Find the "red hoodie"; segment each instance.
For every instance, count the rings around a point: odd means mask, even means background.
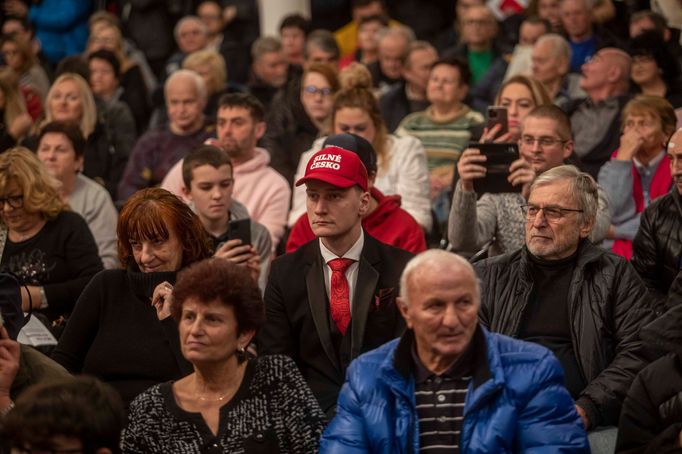
[[[362,220],[362,225],[367,233],[382,242],[408,251],[416,254],[426,250],[426,243],[424,233],[413,217],[400,207],[401,199],[399,195],[384,196],[377,188],[371,188],[370,194],[378,203],[378,207]],[[286,252],[290,253],[296,250],[301,246],[316,238],[310,226],[307,214],[303,214],[296,222],[292,228],[286,246]]]

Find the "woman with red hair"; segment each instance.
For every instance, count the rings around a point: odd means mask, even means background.
[[[177,273],[180,269],[210,256],[208,237],[199,219],[185,203],[167,191],[157,188],[150,188],[138,192],[130,198],[121,211],[117,227],[119,260],[126,269],[104,271],[96,275],[82,293],[52,357],[72,373],[86,373],[97,377],[113,386],[120,394],[127,406],[133,398],[152,385],[187,375],[193,368],[182,356],[177,337],[177,326],[171,316],[172,287]]]

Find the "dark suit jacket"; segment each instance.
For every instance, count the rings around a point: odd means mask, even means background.
[[[293,358],[323,409],[329,415],[333,415],[338,394],[344,381],[346,369],[352,359],[397,337],[403,332],[405,325],[394,300],[399,294],[399,279],[405,265],[413,254],[382,243],[365,233],[364,245],[361,256],[352,309],[352,322],[338,352],[334,345],[328,308],[329,304],[324,282],[323,261],[319,248],[318,240],[311,241],[294,252],[280,257],[273,262],[265,294],[266,322],[259,332],[257,340],[259,354],[285,354]]]

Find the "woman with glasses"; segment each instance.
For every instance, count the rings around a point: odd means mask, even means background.
[[[656,198],[668,193],[672,185],[670,161],[666,153],[668,140],[675,130],[677,119],[673,108],[667,100],[657,96],[638,95],[626,105],[622,113],[622,131],[619,147],[613,154],[610,161],[606,162],[599,171],[598,182],[608,194],[612,213],[611,224],[604,247],[612,249],[616,253],[628,259],[632,257],[632,241],[639,228],[641,212]]]
[[[321,64],[313,64],[303,73],[299,84],[290,84],[276,95],[266,120],[268,127],[264,137],[265,147],[270,152],[271,158],[270,165],[284,176],[292,187],[296,170],[302,153],[309,150],[316,138],[329,132],[333,97],[339,89],[339,83],[335,69],[331,65]]]
[[[31,307],[42,312],[52,321],[70,313],[81,292],[92,276],[103,268],[94,238],[82,216],[68,210],[58,191],[59,183],[52,177],[34,154],[25,148],[14,148],[0,155],[0,271],[14,273],[25,286],[21,288],[22,306],[26,312]]]

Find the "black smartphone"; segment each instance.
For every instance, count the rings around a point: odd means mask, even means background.
[[[508,132],[508,112],[506,107],[498,106],[489,106],[487,110],[488,115],[487,126],[488,131],[492,130],[492,128],[499,124],[501,127],[497,134],[499,136],[504,134]]]
[[[229,222],[228,237],[229,240],[235,239],[239,239],[242,241],[242,245],[247,245],[251,244],[251,222],[249,218],[245,219],[234,220]]]
[[[517,143],[470,143],[468,147],[477,149],[488,158],[485,164],[487,172],[485,177],[473,180],[475,190],[477,194],[490,193],[500,193],[521,192],[522,186],[514,186],[509,183],[508,178],[510,174],[509,170],[510,164],[519,158],[519,152]]]

